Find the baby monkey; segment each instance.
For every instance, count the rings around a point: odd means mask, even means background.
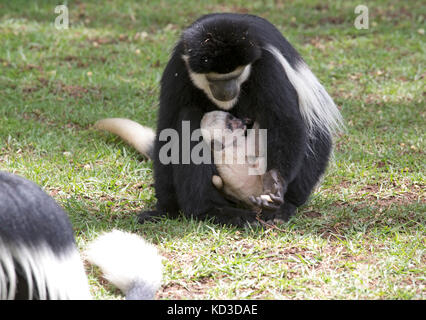
[[[205,114],[202,119],[200,125],[203,139],[211,148],[214,162],[219,174],[213,176],[212,183],[230,199],[248,206],[254,209],[267,209],[271,210],[278,209],[283,202],[283,180],[278,170],[273,169],[266,172],[266,142],[257,122],[253,122],[249,119],[240,119],[227,112],[221,111],[213,111]]]

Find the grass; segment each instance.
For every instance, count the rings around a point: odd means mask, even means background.
[[[354,26],[356,1],[208,1],[68,1],[71,29],[59,31],[54,28],[56,1],[20,1],[0,1],[0,169],[19,174],[38,183],[66,209],[73,224],[78,244],[82,250],[98,233],[116,228],[138,233],[155,244],[166,259],[163,285],[157,295],[158,299],[425,299],[425,144],[424,140],[425,124],[425,8],[419,1],[405,2],[393,0],[368,2],[370,25],[369,30],[357,30]],[[337,138],[334,162],[329,168],[322,184],[292,220],[278,229],[253,229],[241,230],[183,218],[139,225],[136,221],[136,211],[152,208],[155,202],[151,161],[145,161],[131,148],[114,136],[95,131],[90,127],[96,120],[106,117],[127,117],[154,128],[158,103],[159,79],[182,29],[202,14],[217,11],[247,12],[263,16],[275,24],[300,52],[340,107],[347,124],[347,131]],[[98,299],[122,299],[121,293],[99,277],[99,271],[87,266],[92,294]]]

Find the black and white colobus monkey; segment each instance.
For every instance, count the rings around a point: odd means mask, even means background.
[[[4,172],[0,172],[0,299],[91,299],[88,282],[80,255],[75,243],[72,227],[66,214],[54,200],[33,183],[23,178]],[[128,299],[152,299],[160,284],[162,276],[162,268],[161,259],[154,247],[135,234],[115,230],[99,237],[90,244],[86,254],[90,262],[99,266],[103,271],[105,277],[123,291]]]
[[[182,121],[190,121],[190,132],[199,129],[201,119],[206,112],[221,109],[229,112],[237,117],[254,119],[262,129],[267,129],[267,170],[278,170],[283,180],[283,202],[278,209],[264,212],[264,220],[288,220],[298,206],[304,204],[325,170],[332,150],[332,136],[340,128],[342,121],[341,116],[333,101],[298,53],[274,26],[266,20],[257,16],[226,13],[217,13],[201,17],[184,31],[174,50],[162,77],[157,132],[153,148],[154,176],[157,201],[156,211],[146,212],[140,215],[141,222],[153,216],[167,214],[174,217],[181,209],[186,215],[201,218],[211,217],[220,223],[243,225],[254,221],[256,214],[252,211],[234,207],[215,187],[211,182],[216,169],[214,164],[195,164],[189,158],[189,163],[163,164],[159,158],[159,151],[169,141],[160,141],[159,134],[165,129],[174,128],[184,137]],[[191,141],[190,152],[198,142]],[[181,148],[180,155],[187,152]]]

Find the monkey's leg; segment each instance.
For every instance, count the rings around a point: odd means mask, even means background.
[[[214,223],[226,225],[233,225],[242,228],[250,226],[260,226],[256,218],[256,212],[238,208],[227,206],[228,207],[214,208],[205,213],[193,217],[195,218],[202,219],[212,219]]]
[[[176,196],[175,188],[173,182],[170,178],[173,174],[173,167],[164,165],[160,162],[158,158],[154,158],[154,172],[155,190],[157,201],[155,210],[151,210],[142,212],[138,215],[138,222],[143,223],[147,221],[155,220],[155,218],[166,216],[174,217],[178,216],[179,212],[179,207]],[[156,151],[154,155],[158,155],[158,151]],[[155,149],[156,150],[160,147],[156,146]]]
[[[268,223],[274,224],[286,222],[290,219],[291,216],[295,214],[297,207],[298,206],[296,206],[290,202],[285,202],[280,208],[274,211],[265,211],[267,210],[262,211],[262,215],[263,219],[264,220]]]

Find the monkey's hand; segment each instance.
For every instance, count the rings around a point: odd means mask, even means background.
[[[254,205],[263,209],[268,210],[275,210],[279,208],[284,202],[284,181],[280,174],[277,170],[273,169],[265,173],[263,177],[263,190],[264,194],[256,197],[252,195],[249,199]]]
[[[269,193],[271,194],[264,194],[256,197],[254,196],[250,196],[249,199],[255,206],[266,210],[274,210],[278,209],[284,202],[283,197],[279,192],[275,194]]]

